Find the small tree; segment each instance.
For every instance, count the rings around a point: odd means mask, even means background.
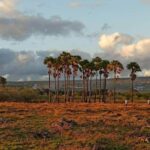
[[[131,99],[132,97],[131,101],[133,102],[134,90],[134,82],[136,78],[136,72],[142,71],[141,70],[141,69],[139,65],[135,62],[131,62],[127,65],[127,69],[130,70],[131,70],[130,76],[131,78],[131,92],[132,94]]]

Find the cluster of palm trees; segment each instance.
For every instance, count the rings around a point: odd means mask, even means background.
[[[76,77],[80,77],[80,79],[82,82],[82,94],[81,101],[84,102],[90,102],[94,100],[95,103],[97,101],[102,102],[106,102],[107,92],[107,79],[109,75],[110,72],[113,72],[114,88],[113,94],[114,102],[116,101],[116,81],[117,79],[120,75],[124,68],[122,64],[117,60],[110,61],[101,59],[100,57],[96,57],[94,58],[90,61],[86,59],[82,59],[80,56],[76,55],[72,55],[68,52],[63,52],[56,58],[50,56],[45,58],[44,60],[44,64],[47,65],[49,78],[49,102],[55,101],[60,102],[60,83],[60,79],[63,79],[64,85],[63,93],[61,96],[64,96],[64,101],[67,102],[73,101],[75,100],[75,96],[76,90],[75,91],[76,83]],[[133,81],[135,80],[137,71],[141,71],[140,67],[136,62],[132,62],[127,65],[127,69],[131,70],[132,91],[132,102],[133,100]],[[51,82],[51,78],[52,76],[55,82],[55,99],[54,97],[52,98]],[[92,82],[95,81],[95,88],[93,89]],[[103,83],[102,85],[102,77],[104,78]],[[93,96],[94,94],[94,98],[93,100]]]

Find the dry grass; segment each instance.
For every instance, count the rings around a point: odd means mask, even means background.
[[[103,150],[125,150],[129,149],[138,150],[150,150],[150,106],[146,104],[138,103],[134,104],[130,104],[126,109],[124,104],[102,104],[96,103],[92,104],[78,103],[64,103],[58,104],[40,103],[36,104],[20,103],[14,103],[4,102],[0,104],[0,150],[25,150],[29,149],[38,150],[49,150],[53,149],[60,150],[88,150],[95,149],[99,146]]]

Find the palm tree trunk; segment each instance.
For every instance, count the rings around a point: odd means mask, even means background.
[[[67,74],[66,81],[66,100],[68,103],[68,76]]]
[[[54,78],[55,82],[55,102],[57,99],[57,86],[56,77]]]
[[[68,101],[70,102],[70,75],[68,75],[68,95],[67,93],[68,97]]]
[[[75,95],[74,96],[75,89],[75,75],[73,73],[73,78],[72,91],[72,100],[74,103]]]
[[[116,101],[116,73],[114,71],[114,95],[113,93],[114,97],[114,104]]]
[[[92,92],[92,76],[91,76],[90,80],[90,84],[89,91],[90,89],[89,94],[89,104],[91,102]]]
[[[48,75],[49,73],[49,102],[51,102],[51,89],[50,91],[51,85],[51,80],[50,69]]]
[[[83,83],[82,88],[82,100],[80,101],[85,102],[85,82],[84,73],[81,75],[83,76],[82,79],[82,85]]]
[[[104,87],[103,91],[104,89],[103,93],[103,97],[102,101],[105,102],[106,102],[106,76],[104,79]]]
[[[60,102],[59,97],[59,76],[58,74],[58,78],[57,81],[58,79],[57,84],[57,96],[58,104]]]
[[[99,80],[99,102],[101,102],[101,75],[100,73]]]
[[[97,85],[97,71],[96,73],[96,84],[95,97],[95,103],[97,99],[97,88],[98,90]]]
[[[65,104],[67,99],[66,92],[66,73],[64,71],[64,90],[65,102]]]
[[[133,103],[134,90],[134,84],[132,79],[132,97],[131,102]]]
[[[88,102],[89,89],[89,81],[87,77],[86,79],[86,102]]]

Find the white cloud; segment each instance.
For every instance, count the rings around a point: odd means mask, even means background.
[[[16,2],[19,0],[0,0],[0,16],[7,15],[13,15],[17,13],[15,6],[16,8]]]
[[[73,1],[69,3],[69,7],[73,8],[77,8],[81,7],[81,3],[76,1]]]
[[[150,62],[150,38],[142,39],[137,41],[136,39],[129,35],[125,34],[117,33],[112,33],[114,34],[106,35],[105,34],[100,37],[99,45],[102,50],[103,48],[103,52],[98,54],[101,57],[109,60],[118,59],[124,65],[125,69],[128,62],[129,63],[133,61],[135,61],[140,65],[143,72],[140,73],[140,75],[148,76],[149,75],[150,65],[149,66]],[[126,72],[125,73],[126,75]]]
[[[4,78],[8,79],[10,75],[8,74],[3,75]]]
[[[126,57],[135,57],[140,59],[143,58],[148,58],[146,57],[150,58],[149,53],[150,55],[150,39],[145,39],[138,41],[139,42],[130,45],[124,46],[122,48],[120,52],[121,56]]]
[[[22,12],[18,10],[17,9],[16,7],[17,3],[16,2],[20,0],[0,0],[0,38],[6,40],[14,40],[21,41],[26,39],[34,35],[35,36],[39,35],[50,36],[65,36],[69,35],[73,33],[76,33],[81,35],[84,28],[85,28],[84,24],[78,21],[75,21],[65,20],[58,16],[53,16],[48,19],[41,16],[36,16],[26,15]]]
[[[101,5],[103,1],[104,0],[94,0],[88,1],[78,0],[74,0],[70,2],[69,3],[69,7],[72,8],[93,8],[101,6]]]
[[[108,35],[105,34],[101,35],[99,42],[100,49],[101,48],[105,50],[113,50],[117,48],[118,46],[122,45],[126,45],[130,44],[133,40],[134,39],[130,36],[129,35],[116,32],[117,33],[115,33]]]
[[[145,76],[150,76],[150,70],[145,70],[143,71],[144,75]]]
[[[29,61],[34,59],[34,55],[32,55],[31,51],[30,53],[28,52],[21,52],[23,53],[19,53],[17,57],[17,59],[19,62],[20,63],[25,63],[29,62]]]

